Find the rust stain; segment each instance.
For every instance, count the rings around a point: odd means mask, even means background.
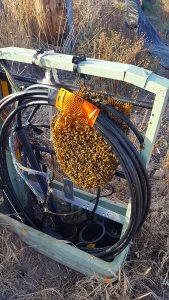
[[[105,284],[109,284],[112,283],[113,279],[114,278],[104,278],[103,281]]]

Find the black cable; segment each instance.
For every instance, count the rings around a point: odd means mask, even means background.
[[[36,127],[40,127],[48,129],[50,129],[50,125],[44,124],[31,124],[32,129],[33,128]]]
[[[21,203],[18,199],[12,184],[11,179],[8,172],[7,160],[6,153],[6,147],[8,135],[7,133],[11,123],[11,121],[17,114],[19,112],[23,109],[33,106],[37,104],[45,105],[49,105],[47,101],[39,101],[37,98],[37,101],[34,101],[29,104],[28,103],[16,109],[12,112],[10,114],[6,119],[2,126],[1,130],[0,141],[0,153],[1,161],[0,159],[1,168],[0,170],[3,183],[6,188],[6,193],[12,203],[16,209],[18,211],[22,212],[22,213],[27,221],[30,225],[36,228],[36,225],[31,219],[26,212]]]
[[[18,200],[12,185],[8,172],[6,157],[6,142],[7,138],[6,131],[7,133],[9,126],[10,128],[11,119],[12,119],[19,113],[23,110],[29,107],[36,105],[51,105],[46,101],[39,101],[39,99],[36,100],[36,102],[34,98],[34,101],[30,102],[29,101],[25,101],[25,103],[17,108],[12,112],[10,114],[6,119],[2,126],[1,130],[0,141],[1,164],[1,167],[3,171],[3,182],[5,182],[8,189],[8,191],[10,195],[10,199],[12,199],[12,203],[15,203],[15,206],[21,210],[30,225],[36,227],[36,226],[25,212],[21,204]],[[46,212],[53,215],[58,216],[71,216],[77,214],[79,211],[68,213],[63,213],[53,212],[49,210],[46,211]]]
[[[36,149],[42,152],[44,152],[54,155],[56,154],[54,150],[55,149],[53,149],[43,146],[38,145],[31,143],[32,148],[36,150]]]
[[[30,115],[28,119],[28,124],[31,123],[32,120],[34,116],[41,106],[39,105],[35,106],[35,107]]]
[[[136,231],[138,226],[138,222],[137,219],[141,214],[140,202],[138,201],[137,205],[136,205],[138,194],[138,190],[137,192],[136,186],[138,183],[138,178],[137,174],[134,169],[134,167],[130,159],[124,152],[121,146],[118,141],[114,136],[113,138],[113,142],[112,144],[108,137],[104,135],[104,137],[108,143],[112,146],[114,152],[117,156],[124,170],[126,178],[128,182],[130,190],[132,202],[131,200],[131,216],[129,224],[127,229],[120,241],[118,242],[114,245],[110,247],[94,249],[85,249],[88,253],[91,253],[99,257],[105,256],[105,255],[110,253],[114,255],[114,256],[120,253],[128,244],[131,240]],[[98,131],[102,134],[106,131],[101,127],[98,121],[100,129],[98,127]],[[80,248],[82,249],[84,250],[84,248]]]
[[[113,257],[122,251],[130,241],[142,223],[146,216],[150,205],[150,197],[151,199],[150,189],[147,177],[144,173],[145,169],[142,163],[136,150],[129,140],[121,130],[118,131],[118,128],[115,123],[111,126],[112,122],[109,118],[101,113],[97,119],[95,127],[111,146],[113,150],[117,156],[125,172],[126,180],[127,178],[132,198],[131,204],[135,204],[137,204],[135,208],[132,205],[131,212],[131,216],[130,223],[127,230],[121,239],[113,246],[107,248],[93,249],[92,250],[86,249],[86,251],[100,257],[110,256]],[[124,164],[126,159],[127,157],[127,165]],[[107,127],[104,126],[107,121]],[[136,160],[136,157],[139,158],[139,161]],[[134,194],[132,193],[134,187]],[[110,127],[112,128],[110,132]],[[141,179],[140,174],[142,177]],[[124,151],[127,150],[127,152]]]
[[[96,199],[96,201],[94,205],[93,209],[90,214],[90,217],[88,218],[93,219],[94,214],[98,206],[100,197],[101,190],[100,186],[97,191],[97,195],[95,199]]]
[[[95,124],[95,128],[103,137],[111,147],[123,169],[125,178],[127,180],[131,198],[131,215],[128,227],[122,237],[115,245],[101,248],[91,249],[81,247],[79,248],[98,257],[101,257],[107,260],[111,260],[115,256],[121,252],[130,242],[133,237],[142,224],[146,217],[150,204],[151,193],[147,174],[139,154],[134,146],[125,134],[109,116],[105,113],[101,112],[98,117]],[[48,100],[47,93],[38,95],[38,90],[32,90],[32,94],[28,91],[22,94],[16,95],[16,98],[25,102],[12,112],[7,118],[2,127],[0,139],[1,168],[3,171],[3,179],[5,184],[8,188],[12,200],[17,203],[16,198],[8,172],[7,168],[6,153],[7,132],[14,117],[24,109],[36,105],[49,105]],[[111,108],[111,112],[126,123],[134,132],[141,143],[142,143],[142,139],[132,123],[128,121],[129,119],[124,117],[117,111]],[[10,103],[16,101],[15,97],[9,97],[0,105],[0,110]],[[96,211],[100,196],[100,190],[98,190],[96,202],[93,211]],[[36,98],[40,97],[43,101]],[[105,111],[108,109],[104,106]],[[26,100],[28,96],[29,100]]]
[[[35,91],[31,90],[33,91],[21,92],[19,92],[6,97],[2,100],[1,99],[0,106],[0,115],[2,112],[2,110],[11,104],[17,102],[17,101],[21,101],[27,97],[27,101],[34,100],[32,99],[40,100],[48,100],[48,95],[45,91],[45,93],[40,93],[42,92],[37,90]],[[37,98],[38,95],[38,99]]]
[[[142,186],[142,193],[144,194],[143,199],[143,203],[144,209],[143,207],[144,213],[144,215],[142,221],[140,225],[141,226],[145,219],[150,206],[150,203],[151,195],[149,183],[146,170],[135,147],[134,146],[126,136],[123,131],[119,128],[117,126],[115,123],[116,122],[110,121],[107,117],[107,120],[105,119],[103,115],[102,114],[101,122],[103,122],[104,126],[106,123],[108,129],[114,130],[114,134],[119,134],[123,139],[122,145],[128,152],[132,158],[134,163],[135,163],[136,168],[139,175],[139,179]],[[132,151],[131,153],[129,152],[128,147],[129,146],[130,147],[130,151]],[[125,139],[125,144],[124,142]],[[134,153],[134,157],[133,155]]]
[[[110,186],[111,190],[111,192],[110,193],[101,195],[100,198],[105,197],[107,197],[111,196],[114,192],[114,188],[111,184],[107,184]]]
[[[128,126],[133,132],[138,139],[138,140],[142,146],[143,142],[144,144],[144,139],[142,135],[137,129],[128,117],[124,115],[121,111],[119,111],[112,106],[110,105],[102,105],[102,109],[103,108],[107,111],[105,112],[109,112],[116,116],[119,120],[120,119],[125,122]]]
[[[111,188],[111,192],[107,194],[99,195],[99,198],[107,197],[111,196],[114,192],[114,188],[111,184],[110,186]],[[90,204],[91,203],[97,199],[97,195],[96,197],[90,200]]]
[[[53,86],[46,84],[34,84],[30,86],[29,86],[24,90],[26,91],[30,90],[45,89],[47,92],[49,87],[50,88]]]
[[[129,97],[120,96],[114,95],[116,94],[107,93],[103,93],[92,90],[91,89],[89,94],[91,99],[92,99],[92,93],[96,93],[96,95],[97,95],[108,98],[112,98],[119,101],[123,103],[131,104],[133,106],[139,107],[147,109],[152,109],[153,105],[153,103],[151,102],[141,100],[144,98],[142,98],[134,100]]]
[[[0,105],[0,115],[4,109],[10,105],[15,103],[15,102],[19,101],[19,104],[22,103],[23,99],[25,99],[25,95],[27,100],[27,101],[34,100],[32,99],[40,100],[47,100],[48,98],[48,93],[47,91],[37,90],[33,90],[29,91],[24,91],[13,94],[8,96],[1,100]],[[18,127],[21,128],[21,117],[20,112],[17,117]],[[38,99],[37,98],[38,95]]]
[[[137,171],[140,177],[140,182],[143,186],[143,191],[144,195],[143,200],[143,204],[146,206],[145,210],[146,211],[145,218],[146,216],[150,206],[151,195],[151,191],[148,177],[146,169],[143,163],[137,150],[133,144],[127,137],[123,131],[118,127],[117,126],[114,121],[109,122],[109,120],[106,121],[104,118],[104,125],[105,123],[107,124],[107,128],[113,130],[116,135],[118,134],[123,140],[122,144],[124,148],[128,151],[129,151],[131,157],[133,161],[136,165]],[[130,151],[128,150],[129,148],[130,150]],[[143,221],[145,219],[144,217]],[[134,153],[134,157],[133,155]]]

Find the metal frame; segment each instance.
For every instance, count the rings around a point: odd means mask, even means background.
[[[136,86],[154,94],[155,98],[144,141],[144,148],[140,154],[143,162],[146,166],[150,159],[153,148],[159,129],[161,120],[166,107],[169,96],[169,80],[157,75],[150,71],[132,65],[105,61],[87,58],[85,61],[79,63],[76,69],[79,74],[83,74],[123,81]],[[104,261],[86,253],[68,244],[64,241],[59,241],[26,225],[22,224],[6,215],[0,213],[0,223],[8,226],[8,228],[18,234],[21,238],[24,241],[40,252],[76,270],[88,275],[95,274],[107,282],[118,280],[118,274],[123,262],[124,262],[129,248],[129,246],[110,263]],[[73,55],[58,54],[56,53],[50,54],[46,53],[38,56],[35,64],[44,68],[49,68],[60,69],[73,72],[75,66],[72,62]],[[1,59],[31,64],[33,55],[35,54],[35,50],[34,50],[11,47],[9,48],[0,48],[0,61]],[[123,216],[123,232],[125,231],[129,221],[130,213],[130,204],[126,208],[121,206],[117,203],[113,203],[103,198],[103,207],[117,214],[119,214],[119,217]],[[75,193],[78,194],[80,199],[86,199],[86,201],[90,201],[91,195],[76,189]],[[59,192],[61,188],[59,183],[56,183],[56,188]]]

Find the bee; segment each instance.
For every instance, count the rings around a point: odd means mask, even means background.
[[[107,143],[102,136],[98,133],[94,127],[90,127],[85,121],[82,116],[80,110],[77,110],[77,113],[73,113],[72,107],[69,110],[61,111],[54,116],[51,125],[53,146],[55,151],[57,160],[63,172],[76,184],[80,187],[88,189],[100,187],[104,186],[106,183],[111,181],[119,164],[119,162],[111,147]],[[123,112],[126,116],[130,117],[131,108],[131,104],[120,102],[111,98],[109,98],[103,102],[113,105],[118,110]],[[90,93],[95,102],[96,106],[98,101],[101,102],[99,95],[91,93],[90,90],[86,93],[87,96],[85,97],[85,88],[81,91],[79,91],[79,95],[85,99]],[[129,128],[122,121],[112,116],[111,116],[120,128],[127,134]]]

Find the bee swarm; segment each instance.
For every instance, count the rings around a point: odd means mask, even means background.
[[[117,159],[111,148],[100,134],[94,129],[81,120],[79,114],[68,113],[68,111],[61,111],[55,115],[52,121],[52,139],[57,159],[63,171],[74,183],[83,188],[95,188],[104,186],[108,182],[110,182],[119,164]],[[107,99],[106,103],[112,104],[117,109],[128,115],[130,114],[131,106],[124,104],[112,99]],[[123,122],[120,122],[114,119],[123,130],[127,133],[127,129]],[[97,106],[97,101],[94,102]]]

